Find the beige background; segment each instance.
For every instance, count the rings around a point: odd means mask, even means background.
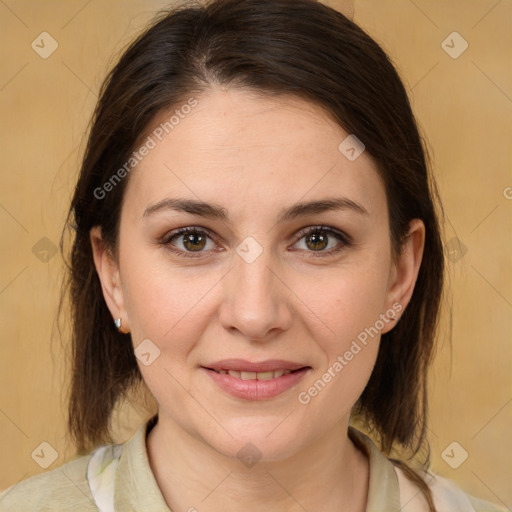
[[[431,441],[433,469],[458,483],[470,493],[511,507],[512,502],[511,381],[510,377],[512,321],[511,230],[512,193],[511,152],[512,96],[512,3],[508,0],[358,0],[326,3],[346,11],[388,51],[408,86],[413,106],[430,146],[447,217],[445,240],[451,249],[448,268],[453,299],[453,318],[450,322],[446,303],[440,346],[431,381]],[[59,254],[53,255],[76,177],[86,129],[102,78],[118,53],[165,2],[152,0],[89,0],[1,0],[0,5],[1,62],[0,87],[2,162],[0,177],[1,266],[0,277],[0,310],[2,330],[0,353],[0,489],[43,470],[30,455],[45,441],[59,454],[49,469],[64,463],[74,454],[65,436],[65,359],[54,321],[63,266]],[[115,422],[119,440],[124,440],[137,428],[145,413],[125,407]],[[31,42],[45,30],[59,43],[56,51],[44,60],[31,47]],[[468,42],[468,49],[455,60],[444,51],[441,43],[455,30]],[[454,465],[466,450],[469,458],[454,470],[440,456],[453,441],[458,443],[448,460]],[[453,40],[454,51],[460,48],[461,40]]]

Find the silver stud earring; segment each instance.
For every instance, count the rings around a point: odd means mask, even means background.
[[[118,331],[119,329],[120,331],[122,324],[122,319],[120,318],[118,318],[114,320],[114,324]]]

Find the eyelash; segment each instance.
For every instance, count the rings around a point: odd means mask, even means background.
[[[325,233],[338,239],[341,243],[334,248],[327,251],[304,251],[310,254],[306,257],[316,258],[333,256],[345,248],[352,245],[352,241],[350,237],[342,232],[326,226],[312,226],[302,230],[297,234],[298,238],[294,245],[304,237],[312,233],[317,232]],[[197,255],[192,251],[184,251],[177,248],[171,244],[173,240],[181,235],[190,233],[206,235],[215,242],[215,237],[211,231],[205,228],[193,227],[180,228],[170,233],[163,237],[160,243],[165,246],[171,251],[180,257],[187,258],[200,258],[205,251],[197,251]]]

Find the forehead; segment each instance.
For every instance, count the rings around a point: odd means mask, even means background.
[[[327,196],[342,195],[363,203],[371,213],[385,207],[385,195],[383,185],[371,157],[364,152],[352,162],[340,152],[339,147],[348,135],[323,109],[309,102],[293,96],[262,97],[248,91],[225,89],[214,89],[196,98],[197,105],[174,119],[173,128],[160,141],[153,131],[170,119],[179,106],[159,117],[148,132],[155,145],[132,171],[125,195],[125,205],[136,217],[140,217],[148,205],[166,197],[184,197],[224,203],[235,213],[248,216],[253,215],[256,208],[265,208],[265,213],[280,210],[283,205],[302,200],[315,200]]]

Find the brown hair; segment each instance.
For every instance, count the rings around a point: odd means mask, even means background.
[[[388,454],[397,443],[417,454],[426,442],[427,372],[433,352],[444,277],[443,247],[436,209],[438,195],[426,160],[427,156],[404,86],[387,55],[375,41],[344,15],[314,0],[216,0],[205,4],[189,3],[162,14],[123,54],[102,85],[67,222],[74,231],[68,279],[72,311],[72,382],[70,391],[68,428],[80,454],[110,439],[110,422],[113,408],[132,386],[142,381],[129,337],[116,331],[102,294],[100,282],[94,266],[89,235],[91,227],[100,226],[106,245],[115,255],[123,194],[128,178],[122,180],[101,200],[94,194],[128,159],[157,115],[185,102],[187,97],[198,96],[213,84],[250,89],[265,95],[293,94],[324,108],[345,131],[358,137],[372,156],[385,183],[394,256],[399,254],[407,235],[409,221],[418,217],[425,223],[426,235],[422,264],[411,300],[396,328],[383,335],[375,368],[353,412],[379,440],[382,450]],[[402,464],[408,475],[422,487],[433,511],[430,493],[420,477]],[[422,467],[428,468],[428,456]]]

